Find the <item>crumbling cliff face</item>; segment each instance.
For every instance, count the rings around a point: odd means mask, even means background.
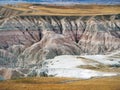
[[[55,57],[55,56],[64,55],[86,55],[105,54],[112,51],[120,49],[120,14],[110,15],[85,16],[40,16],[32,15],[34,16],[27,15],[22,16],[23,12],[19,10],[19,11],[11,9],[7,9],[1,6],[0,9],[0,67],[3,69],[0,69],[0,76],[3,76],[4,80],[9,78],[14,77],[17,75],[21,77],[23,77],[27,75],[29,71],[30,70],[35,67],[42,67],[41,64],[42,63],[47,59],[51,59]],[[17,68],[18,69],[13,69],[13,68]],[[8,69],[5,68],[10,68]]]
[[[35,30],[39,33],[39,32],[42,33],[42,31],[53,31],[56,33],[63,35],[67,38],[69,38],[80,46],[81,46],[85,53],[94,54],[100,53],[104,53],[106,51],[111,51],[115,49],[119,48],[120,29],[120,15],[106,15],[104,16],[92,16],[74,17],[66,17],[48,16],[26,16],[16,17],[8,20],[4,22],[1,26],[2,27],[7,27],[11,30],[20,30],[24,34],[27,36],[26,32],[27,33],[31,36],[31,40],[32,44],[41,40],[42,38],[42,36],[38,36],[32,31],[30,33],[30,30]],[[92,50],[90,49],[95,48]],[[113,43],[114,42],[116,43]]]
[[[64,55],[81,55],[79,54],[83,52],[79,51],[81,50],[79,46],[74,42],[72,42],[68,37],[67,39],[64,35],[60,34],[56,34],[55,32],[47,31],[45,33],[44,31],[43,39],[42,37],[41,41],[38,42],[25,49],[22,54],[20,54],[18,58],[18,62],[17,65],[20,66],[25,67],[29,67],[29,65],[36,65],[36,64],[41,62],[41,60],[51,59],[55,57],[55,56]]]
[[[22,42],[21,39],[19,39],[25,48],[18,56],[18,61],[17,65],[20,66],[26,66],[32,64],[36,64],[36,63],[46,59],[53,58],[56,56],[61,55],[74,55],[87,54],[91,55],[96,54],[106,54],[107,52],[111,52],[120,48],[120,16],[119,14],[117,15],[110,15],[90,16],[74,16],[76,17],[70,16],[17,16],[12,18],[6,19],[5,20],[1,25],[1,27],[6,27],[10,29],[8,30],[19,30],[23,35],[24,39],[26,39],[27,43],[26,42]],[[17,51],[14,52],[17,53]]]
[[[2,24],[3,23],[5,19],[11,18],[18,15],[19,14],[23,13],[23,11],[19,10],[21,11],[10,8],[7,8],[3,6],[0,6],[0,24]]]
[[[9,19],[10,16],[14,16],[19,14],[23,12],[21,11],[20,11],[12,9],[9,8],[9,9],[2,6],[0,6],[0,15],[1,17],[0,18],[4,18],[8,17]]]
[[[11,30],[16,30],[20,31],[20,35],[12,38],[16,38],[17,37],[19,42],[15,43],[18,45],[24,45],[20,48],[16,47],[12,48],[13,54],[13,55],[17,56],[18,63],[17,63],[19,66],[24,65],[22,66],[27,65],[30,60],[32,62],[29,64],[36,64],[36,63],[46,59],[53,58],[56,56],[61,55],[71,55],[90,54],[105,54],[112,51],[116,50],[120,48],[120,15],[103,15],[99,16],[81,16],[77,17],[69,16],[19,16],[7,19],[4,20],[4,21],[1,25],[2,28],[5,28]],[[6,50],[11,53],[10,48]],[[8,47],[12,47],[11,43]],[[13,40],[13,45],[14,45],[15,44]],[[24,48],[24,49],[21,48],[25,47]]]

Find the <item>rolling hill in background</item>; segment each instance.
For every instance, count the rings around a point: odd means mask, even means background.
[[[12,3],[10,4],[15,3],[49,3],[54,4],[52,3],[57,4],[120,4],[120,1],[118,0],[1,0],[0,2],[1,4],[5,4],[10,3],[8,4]]]

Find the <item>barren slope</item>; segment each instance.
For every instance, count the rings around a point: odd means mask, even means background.
[[[107,63],[108,60],[102,56],[104,54],[115,51],[120,49],[120,10],[119,12],[120,6],[118,5],[86,5],[64,6],[49,5],[27,4],[18,4],[16,5],[12,5],[0,6],[0,31],[0,45],[0,61],[1,73],[0,75],[6,78],[7,77],[12,78],[16,75],[20,76],[26,76],[32,73],[34,77],[37,74],[33,71],[38,67],[38,72],[44,65],[45,64],[41,65],[46,59],[52,59],[57,56],[62,55],[92,55],[101,54],[103,54],[98,56],[98,58],[101,64],[97,67],[96,67],[89,65],[77,66],[80,68],[84,69],[88,69],[95,68],[92,70],[96,70],[102,71],[103,68],[107,69],[103,71],[108,71],[110,72],[115,70],[119,73],[119,58],[119,54],[114,56],[114,55],[109,58],[114,58],[114,60],[110,59],[109,63],[113,61],[118,62],[117,65],[115,64],[109,68],[107,65],[104,65],[104,59]],[[90,60],[85,57],[80,57],[83,61],[88,62],[95,62],[92,59],[96,57],[97,56],[90,56]],[[78,70],[79,74],[84,73],[84,70]],[[92,71],[95,75],[100,76],[93,71]],[[70,73],[71,73],[72,70],[66,70]],[[103,73],[102,73],[99,75],[107,75]],[[41,73],[36,73],[40,75],[37,76],[41,76]],[[86,70],[87,74],[90,70]],[[10,68],[7,71],[6,68]],[[117,70],[113,69],[117,67]],[[116,58],[114,57],[118,57],[118,59]],[[8,74],[8,76],[5,75]]]

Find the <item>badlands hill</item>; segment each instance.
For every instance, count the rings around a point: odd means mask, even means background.
[[[0,65],[1,69],[0,70],[0,75],[4,78],[2,79],[7,79],[19,77],[34,76],[47,76],[70,77],[74,77],[86,79],[93,77],[97,77],[110,76],[119,75],[120,57],[119,58],[120,42],[120,5],[83,5],[63,6],[51,5],[29,4],[17,4],[15,5],[10,5],[0,6]],[[84,77],[84,75],[88,74],[89,72],[93,73]],[[78,57],[70,56],[69,55],[78,55]],[[74,60],[72,60],[68,57],[70,57]],[[106,68],[105,72],[103,68]],[[69,56],[63,56],[67,55]],[[78,62],[78,64],[75,63]],[[116,72],[113,71],[116,70]],[[83,75],[83,77],[80,76]]]

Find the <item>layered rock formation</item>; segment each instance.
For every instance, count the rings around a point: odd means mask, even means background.
[[[90,54],[104,54],[120,48],[120,15],[103,15],[101,16],[93,16],[71,17],[67,17],[61,16],[63,17],[53,16],[21,16],[8,19],[4,21],[5,22],[1,24],[1,27],[9,27],[9,29],[13,30],[18,30],[22,33],[24,38],[28,43],[21,43],[24,45],[26,49],[23,49],[21,53],[17,52],[20,51],[14,47],[13,54],[17,53],[19,66],[23,65],[23,67],[25,63],[32,62],[28,64],[34,64],[35,64],[40,61],[46,59],[53,58],[58,55],[62,55],[67,54],[71,55]],[[19,64],[23,61],[24,64]],[[17,39],[19,40],[22,42],[21,39]]]
[[[120,37],[119,33],[120,27],[120,20],[119,22],[120,15],[104,15],[100,16],[91,16],[73,17],[69,17],[51,16],[24,16],[16,17],[11,19],[7,19],[1,26],[2,27],[8,27],[10,31],[11,30],[21,30],[23,31],[27,29],[28,30],[43,30],[54,31],[54,32],[62,34],[69,37],[73,40],[78,43],[80,43],[81,39],[83,39],[83,36],[86,39],[90,37],[90,39],[93,38],[97,38],[96,34],[97,35],[103,35],[100,37],[103,37],[107,36],[106,38],[109,37],[111,39],[113,35],[113,37],[118,38]],[[90,35],[91,34],[95,37],[91,37]],[[105,32],[106,34],[105,36],[104,36]],[[97,41],[99,41],[98,39]],[[104,41],[103,39],[102,41]],[[108,35],[107,34],[108,33]]]
[[[55,32],[48,31],[45,31],[45,32],[42,39],[37,43],[36,43],[29,47],[25,49],[21,55],[19,55],[18,60],[18,65],[21,66],[27,66],[28,68],[28,65],[37,65],[35,64],[41,62],[41,60],[44,60],[54,58],[55,56],[62,55],[80,55],[81,51],[79,50],[81,50],[79,46],[74,42],[72,42],[68,37],[67,39],[64,35],[60,34],[56,34]]]
[[[16,15],[22,12],[18,12],[14,13],[14,10],[12,11],[14,14],[9,13],[6,9],[2,8],[1,7],[0,12],[2,11],[1,15],[2,15],[6,16],[1,18],[0,29],[3,30],[13,30],[11,34],[9,32],[9,35],[0,34],[0,38],[2,38],[0,41],[0,67],[7,67],[13,68],[13,67],[32,68],[43,61],[43,60],[50,59],[54,58],[55,56],[64,55],[83,55],[87,54],[91,55],[96,54],[105,54],[112,51],[120,49],[120,16],[119,14],[113,15],[108,15],[88,16],[28,16],[18,16]],[[17,32],[15,31],[19,31],[19,33]],[[6,37],[9,36],[8,38]]]

